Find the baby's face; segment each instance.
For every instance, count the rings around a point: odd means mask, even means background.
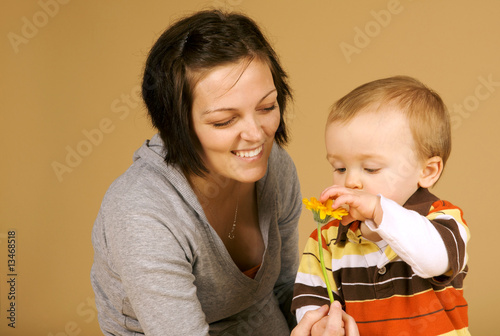
[[[334,122],[326,126],[326,142],[327,158],[333,169],[333,184],[351,188],[361,189],[373,194],[380,194],[402,205],[418,189],[419,183],[424,166],[423,162],[417,158],[414,141],[407,118],[393,107],[382,107],[377,111],[372,108],[368,107],[347,123]]]

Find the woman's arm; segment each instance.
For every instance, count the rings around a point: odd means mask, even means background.
[[[274,292],[279,301],[281,309],[291,330],[296,324],[295,316],[291,312],[291,304],[293,296],[293,289],[299,263],[298,235],[298,225],[300,216],[302,209],[302,204],[300,186],[295,166],[288,154],[282,149],[275,146],[272,150],[277,152],[277,156],[272,157],[270,168],[276,177],[277,184],[278,206],[278,223],[281,242],[281,250],[280,254],[281,262],[281,268],[279,277],[275,285]]]
[[[131,307],[145,334],[158,336],[167,334],[178,335],[208,335],[208,325],[196,294],[192,269],[193,256],[186,245],[157,218],[151,215],[152,211],[137,212],[133,214],[119,213],[112,220],[119,221],[119,225],[108,225],[107,240],[109,252],[109,258],[122,283],[124,293],[129,299]]]

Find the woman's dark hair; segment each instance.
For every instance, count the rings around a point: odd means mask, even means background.
[[[254,21],[243,14],[226,13],[216,10],[198,12],[173,24],[160,36],[152,48],[146,61],[142,86],[142,95],[153,124],[158,130],[167,150],[165,160],[167,164],[177,164],[186,174],[196,174],[202,176],[208,171],[196,149],[197,140],[191,123],[194,81],[192,74],[210,70],[217,66],[238,62],[246,58],[251,59],[256,58],[265,62],[269,65],[277,92],[277,99],[280,110],[280,124],[275,135],[275,141],[281,146],[287,143],[288,137],[284,117],[287,102],[291,97],[291,91],[287,82],[287,75],[280,65],[276,54]]]

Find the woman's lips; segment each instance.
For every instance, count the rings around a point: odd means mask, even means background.
[[[259,147],[252,150],[245,150],[233,151],[233,155],[234,154],[239,157],[244,158],[252,158],[257,156],[261,153],[263,149],[263,145],[259,146]]]

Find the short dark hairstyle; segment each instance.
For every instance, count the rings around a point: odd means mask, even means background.
[[[225,13],[218,10],[209,10],[195,13],[176,22],[163,32],[153,46],[146,61],[142,86],[142,95],[153,125],[157,129],[167,149],[165,158],[166,164],[177,164],[184,173],[203,176],[208,170],[196,149],[197,139],[191,123],[191,114],[193,99],[194,80],[192,74],[211,70],[217,66],[234,63],[246,59],[260,59],[268,64],[277,90],[277,99],[280,110],[280,123],[275,135],[276,144],[282,146],[288,142],[288,135],[284,117],[287,101],[293,97],[287,81],[287,76],[280,64],[277,55],[255,22],[245,15],[234,13]]]

